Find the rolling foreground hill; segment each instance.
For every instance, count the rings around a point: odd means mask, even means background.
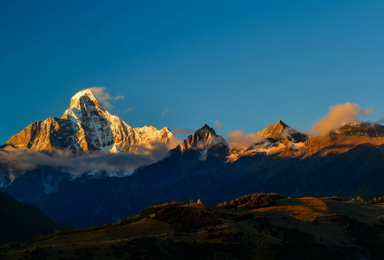
[[[37,239],[33,242],[3,249],[0,253],[1,259],[264,259],[383,259],[384,251],[384,225],[381,220],[384,210],[381,204],[367,204],[351,201],[342,201],[319,199],[311,197],[288,199],[276,194],[265,195],[259,193],[238,198],[228,203],[224,202],[216,205],[174,202],[147,208],[141,211],[139,215],[124,219],[114,224],[108,224],[87,229],[67,231],[58,231],[51,235]]]

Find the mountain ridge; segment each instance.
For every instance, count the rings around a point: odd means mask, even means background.
[[[31,134],[24,136],[24,144],[33,146],[40,143],[27,141],[35,138],[43,144],[48,139],[48,147],[63,144],[64,148],[78,140],[76,134],[81,133],[84,141],[83,147],[88,147],[89,155],[79,148],[73,156],[91,166],[96,165],[91,171],[73,173],[57,165],[40,165],[35,169],[20,173],[16,171],[11,181],[8,177],[7,165],[0,164],[0,179],[6,187],[0,188],[21,201],[39,206],[44,212],[57,221],[66,222],[78,227],[83,227],[116,220],[138,212],[143,207],[175,200],[198,197],[209,203],[214,203],[251,192],[277,192],[291,196],[326,196],[330,194],[347,197],[354,196],[382,196],[380,185],[384,184],[381,174],[384,167],[381,156],[384,143],[384,127],[376,124],[357,122],[348,122],[325,135],[315,136],[300,132],[280,120],[273,124],[254,134],[246,135],[242,132],[237,136],[240,146],[235,147],[233,142],[229,143],[212,128],[206,124],[189,136],[175,147],[171,147],[172,137],[168,128],[158,130],[154,127],[133,128],[108,113],[92,93],[85,92],[77,95],[71,102],[71,106],[67,113],[69,119],[49,118],[47,122],[38,122],[34,127],[43,131],[24,130]],[[110,173],[106,170],[100,171],[97,167],[98,163],[110,164],[120,171],[119,163],[131,164],[144,157],[128,157],[136,152],[146,158],[131,171]],[[147,159],[145,152],[161,152],[161,156],[154,159]],[[109,127],[109,123],[115,123],[113,132]],[[129,136],[133,141],[128,144],[124,143]],[[58,135],[50,139],[52,134],[61,134],[61,143]],[[87,137],[81,131],[93,133]],[[98,152],[104,156],[91,157]],[[80,161],[75,161],[74,165],[78,167]],[[133,135],[125,135],[129,130]],[[107,128],[107,133],[100,134]],[[57,143],[51,141],[57,139]]]

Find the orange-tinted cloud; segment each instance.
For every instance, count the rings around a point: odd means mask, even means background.
[[[221,122],[217,120],[217,121],[214,122],[217,129],[218,130],[219,130],[224,126],[220,123]]]
[[[365,110],[361,109],[359,105],[349,102],[345,102],[347,103],[330,106],[328,114],[312,126],[311,133],[314,134],[321,135],[326,134],[340,126],[343,123],[353,120],[357,120],[359,117],[364,116],[371,114],[373,110],[369,109]]]
[[[246,135],[245,136],[244,131],[241,130],[237,130],[237,131],[230,132],[227,136],[227,140],[230,142],[232,147],[239,149],[248,147],[256,143],[262,141],[260,140],[264,139],[255,133],[253,133]]]

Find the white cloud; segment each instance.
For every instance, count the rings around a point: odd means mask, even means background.
[[[125,112],[125,113],[129,113],[133,111],[134,109],[134,107],[130,107],[126,109]]]
[[[50,155],[37,151],[28,149],[14,148],[10,146],[0,149],[0,163],[22,170],[32,170],[39,166],[47,166],[60,167],[78,172],[84,172],[96,170],[105,171],[120,171],[124,172],[128,171],[132,171],[141,166],[147,165],[159,161],[168,155],[169,146],[176,146],[178,141],[175,137],[171,144],[159,143],[154,143],[151,149],[149,148],[141,146],[135,146],[136,153],[129,152],[121,153],[111,153],[103,151],[92,151],[88,154],[78,157],[74,157],[70,151],[66,151],[56,150]]]
[[[111,94],[106,91],[106,87],[95,87],[97,86],[89,88],[99,101],[103,104],[104,108],[108,110],[112,110],[114,106],[109,102],[107,101],[110,100],[121,100],[125,99],[125,97],[121,95],[116,96],[112,96]]]
[[[161,112],[161,116],[163,116],[173,110],[169,109],[165,109],[165,110]]]

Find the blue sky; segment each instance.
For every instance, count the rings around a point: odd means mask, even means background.
[[[358,104],[364,109],[373,108],[374,114],[370,120],[379,120],[384,114],[384,1],[374,1],[189,1],[15,1],[0,1],[0,59],[1,113],[0,144],[31,123],[52,116],[60,117],[69,104],[70,99],[77,91],[94,86],[104,86],[112,96],[123,95],[125,99],[111,100],[115,113],[133,127],[152,125],[159,127],[197,129],[206,123],[213,126],[218,121],[224,126],[217,131],[225,137],[229,131],[243,130],[247,133],[256,132],[280,119],[292,126],[305,131],[328,112],[330,106],[347,102]],[[128,113],[127,108],[135,108]]]

